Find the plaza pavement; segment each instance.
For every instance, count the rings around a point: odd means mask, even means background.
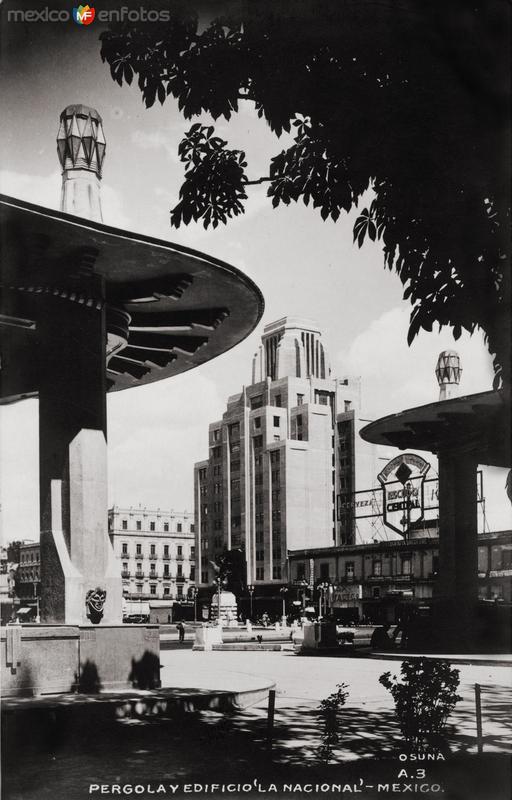
[[[210,711],[191,713],[145,713],[125,719],[103,713],[100,703],[65,710],[50,729],[45,718],[34,715],[31,733],[21,743],[3,742],[3,800],[85,800],[92,796],[91,787],[103,785],[107,796],[113,796],[112,786],[143,787],[142,800],[151,800],[159,784],[178,786],[173,798],[187,798],[185,786],[196,781],[201,793],[214,782],[275,782],[282,786],[291,780],[299,786],[327,780],[355,787],[366,781],[361,800],[387,800],[388,796],[413,797],[407,791],[376,793],[376,781],[394,782],[405,763],[398,761],[401,740],[390,695],[377,681],[384,671],[398,672],[400,663],[387,659],[295,655],[291,650],[269,651],[194,652],[190,649],[162,650],[162,685],[185,691],[230,690],[275,682],[277,692],[272,748],[267,748],[267,709],[265,701],[245,711],[228,715]],[[425,764],[430,785],[442,784],[442,793],[422,793],[422,797],[447,800],[508,800],[510,793],[510,734],[511,674],[508,666],[460,665],[462,701],[450,719],[449,744],[451,758],[444,763]],[[319,722],[316,711],[320,700],[330,694],[341,681],[348,685],[349,697],[341,712],[341,742],[328,768],[318,762]],[[476,755],[474,682],[482,684],[484,755]],[[296,800],[304,795],[301,790],[273,796]],[[260,794],[255,787],[252,793],[230,793],[233,800]],[[220,798],[228,795],[211,791],[209,796]],[[415,765],[406,763],[409,774]],[[325,797],[312,792],[309,797]]]
[[[332,656],[300,656],[289,650],[278,652],[196,652],[181,650],[161,652],[161,672],[162,686],[191,687],[192,682],[199,688],[242,686],[244,681],[251,685],[255,678],[276,683],[276,698],[274,754],[279,759],[305,761],[316,759],[316,747],[319,742],[315,711],[320,701],[334,691],[338,683],[347,683],[349,696],[341,712],[344,723],[343,741],[338,757],[347,760],[394,751],[400,742],[400,733],[395,720],[393,699],[377,678],[385,672],[399,674],[400,664],[395,658],[360,658]],[[482,691],[482,724],[484,752],[512,753],[512,727],[510,710],[512,706],[512,672],[508,658],[501,666],[482,664],[454,664],[460,672],[459,693],[462,697],[449,720],[450,730],[450,748],[452,752],[477,752],[474,683],[480,684]],[[266,719],[266,706],[264,702],[240,715],[241,725],[261,727]]]

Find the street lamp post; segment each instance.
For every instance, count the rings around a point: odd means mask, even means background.
[[[280,593],[282,598],[282,626],[286,625],[286,596],[288,592],[288,588],[287,587],[283,587],[280,589]]]
[[[36,600],[36,616],[35,620],[36,624],[40,624],[40,616],[39,601],[39,597],[37,593],[37,586],[36,581],[33,582],[34,596]]]
[[[320,593],[319,602],[319,616],[321,617],[326,615],[327,611],[327,594],[329,587],[329,582],[323,582],[318,585],[318,588]]]
[[[253,595],[255,587],[251,584],[250,583],[247,587],[248,590],[250,595],[250,618],[252,622],[253,616]]]
[[[306,590],[309,585],[307,581],[304,579],[302,580],[301,580],[299,584],[302,589],[302,605],[303,613],[304,615],[306,604]]]
[[[197,587],[193,586],[195,587],[191,587],[191,591],[193,599],[194,605],[194,622],[197,622],[197,597],[198,591]]]

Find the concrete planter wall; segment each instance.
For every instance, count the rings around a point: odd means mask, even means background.
[[[145,689],[160,687],[159,668],[159,634],[157,626],[143,625],[118,626],[10,625],[0,629],[0,665],[2,692],[4,697],[76,692],[91,693],[135,687]]]

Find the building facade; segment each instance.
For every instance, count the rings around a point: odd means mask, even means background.
[[[21,599],[29,599],[38,597],[40,594],[40,547],[39,542],[22,542],[19,546],[19,559],[17,573],[18,580],[17,583],[19,595]]]
[[[359,378],[337,378],[332,376],[328,356],[319,328],[309,320],[287,317],[265,326],[261,345],[253,360],[252,382],[238,394],[229,398],[223,418],[209,425],[209,458],[195,465],[194,486],[196,538],[199,583],[203,586],[211,584],[214,577],[212,563],[222,551],[239,548],[244,552],[247,564],[247,583],[258,586],[287,583],[287,551],[310,547],[324,547],[352,543],[356,537],[352,498],[358,486],[367,486],[377,473],[377,449],[359,439],[358,430],[365,422],[361,415],[361,386]]]
[[[328,610],[343,616],[376,621],[387,619],[393,622],[396,609],[401,603],[416,604],[428,603],[435,595],[439,569],[439,538],[420,536],[405,541],[401,539],[338,547],[306,549],[289,553],[290,590],[294,590],[317,609],[322,601],[324,612]],[[512,579],[512,530],[478,534],[478,591],[480,600],[510,603]]]
[[[139,507],[122,508],[115,506],[109,510],[109,534],[115,554],[121,565],[123,596],[128,600],[186,600],[190,594],[189,590],[195,585],[196,575],[195,539],[193,514],[187,511],[181,512]]]

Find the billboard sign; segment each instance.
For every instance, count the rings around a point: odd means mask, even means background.
[[[391,460],[377,476],[383,490],[383,520],[385,525],[397,533],[405,537],[412,525],[422,521],[424,514],[424,484],[425,478],[430,468],[430,464],[424,459],[416,454],[404,453]]]
[[[354,584],[347,586],[337,586],[332,588],[331,603],[331,607],[345,607],[361,599],[362,599],[362,584]]]

